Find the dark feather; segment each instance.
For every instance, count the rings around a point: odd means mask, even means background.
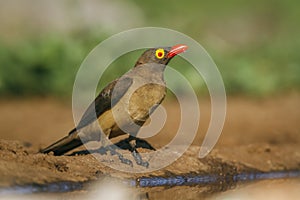
[[[78,130],[88,125],[96,120],[102,114],[106,111],[110,109],[121,99],[133,82],[132,78],[126,77],[121,77],[121,78],[114,81],[107,85],[90,105],[83,115],[79,123],[76,128],[71,131],[70,134],[72,134],[76,129]]]

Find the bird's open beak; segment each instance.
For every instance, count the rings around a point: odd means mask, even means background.
[[[188,46],[183,44],[180,44],[173,46],[167,55],[167,58],[171,58],[177,55],[178,54],[179,54],[187,50],[188,48]]]

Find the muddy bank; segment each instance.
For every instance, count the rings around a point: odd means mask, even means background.
[[[171,175],[190,174],[234,174],[244,172],[290,170],[300,169],[300,145],[278,145],[262,144],[242,146],[217,148],[213,150],[211,154],[203,159],[198,158],[199,147],[195,146],[191,146],[179,159],[169,166],[163,169],[148,173],[142,173],[134,174],[121,172],[111,168],[98,161],[93,155],[61,156],[46,155],[37,153],[38,149],[28,144],[16,141],[0,140],[0,186],[7,186],[31,184],[33,183],[40,184],[63,181],[82,182],[90,180],[95,180],[100,177],[107,176],[121,178],[132,178],[156,176],[161,176],[166,177]],[[126,164],[120,163],[116,155],[113,155],[109,162],[116,162],[121,168]],[[129,159],[131,158],[133,163],[135,163],[128,151],[124,150],[117,150],[121,153],[127,154]],[[112,156],[110,154],[100,155],[105,159]]]

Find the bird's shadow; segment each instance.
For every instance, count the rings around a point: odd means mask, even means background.
[[[70,154],[69,155],[69,156],[80,155],[86,155],[96,153],[103,155],[112,150],[116,150],[119,148],[125,150],[130,150],[128,151],[132,152],[132,147],[129,143],[133,140],[135,140],[135,148],[141,148],[151,150],[156,150],[152,145],[145,140],[139,138],[135,138],[129,137],[130,138],[123,139],[111,145],[105,147],[101,147],[97,149],[85,150],[76,151]]]

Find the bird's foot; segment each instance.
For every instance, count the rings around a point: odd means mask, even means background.
[[[128,159],[123,157],[123,155],[119,154],[118,156],[119,160],[123,163],[131,166],[132,168],[133,166],[133,165],[132,161]]]
[[[132,161],[126,158],[124,158],[124,156],[120,153],[116,151],[116,149],[110,146],[109,147],[108,145],[107,150],[109,150],[111,155],[117,155],[120,161],[125,164],[130,165],[132,168],[133,164]]]
[[[132,155],[137,165],[138,165],[148,168],[149,164],[147,161],[143,161],[142,157],[141,156],[137,150],[135,149],[132,150]],[[120,153],[115,150],[117,149],[111,149],[109,150],[112,156],[113,155],[117,155],[120,161],[125,164],[130,165],[132,168],[133,166],[133,162],[130,160],[126,158]]]
[[[149,163],[147,161],[143,161],[142,157],[141,156],[138,152],[137,150],[133,150],[132,153],[133,156],[136,162],[136,164],[147,168],[149,167]]]

